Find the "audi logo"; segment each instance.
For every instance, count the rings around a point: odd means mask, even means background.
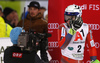
[[[48,23],[48,29],[58,29],[59,25],[58,23]]]
[[[55,42],[48,42],[48,47],[51,48],[58,48],[58,42],[56,41],[57,42],[53,41]]]
[[[59,63],[59,61],[57,60],[51,60],[50,63]]]
[[[92,30],[99,30],[100,29],[100,25],[98,24],[88,24]]]

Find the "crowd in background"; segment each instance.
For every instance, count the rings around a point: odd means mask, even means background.
[[[23,12],[21,17],[20,17],[21,19],[19,20],[17,11],[9,7],[5,7],[2,12],[2,8],[1,7],[0,26],[0,37],[10,37],[11,41],[13,44],[12,46],[6,49],[5,48],[4,55],[4,63],[29,63],[27,62],[32,63],[49,63],[48,57],[47,54],[48,45],[48,41],[47,37],[39,37],[40,35],[39,36],[34,34],[35,33],[41,33],[45,34],[48,33],[48,12],[45,7],[41,7],[39,3],[40,2],[35,1],[31,1],[29,4],[28,6],[27,4],[28,10],[24,12]],[[20,37],[18,36],[22,34],[20,33],[25,31],[26,32],[25,36],[26,35],[28,31],[27,39],[26,37],[25,39],[26,41],[22,41],[22,42],[26,42],[27,41],[27,43],[26,45],[28,46],[24,46],[27,48],[23,48],[24,47],[21,48],[19,45],[18,47],[18,43],[22,43],[19,41],[17,41],[21,39],[21,40],[25,38],[18,38]],[[11,56],[15,54],[12,53],[21,53],[24,55],[21,58],[21,59],[17,57],[17,59],[15,56]],[[40,58],[37,54],[38,50],[40,50]],[[22,48],[24,49],[22,51]],[[45,36],[44,34],[43,36]],[[20,45],[22,46],[22,44]],[[1,25],[2,24],[4,25]],[[10,59],[12,60],[9,60]]]
[[[10,36],[10,32],[13,28],[17,27],[18,23],[20,22],[20,20],[22,20],[24,16],[25,16],[25,19],[27,16],[29,12],[28,12],[28,10],[27,11],[25,11],[25,15],[22,13],[22,16],[20,17],[21,19],[18,18],[18,14],[17,11],[9,7],[5,7],[3,10],[2,6],[0,6],[0,38],[2,38],[2,37],[9,37]],[[45,7],[40,7],[40,9],[39,10],[42,16],[43,16],[43,18],[41,18],[44,21],[48,23],[48,10],[47,11]],[[24,15],[24,16],[23,16]]]

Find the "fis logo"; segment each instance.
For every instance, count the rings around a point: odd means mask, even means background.
[[[100,5],[98,4],[82,4],[84,5],[79,5],[82,10],[94,10],[99,11],[100,9]]]

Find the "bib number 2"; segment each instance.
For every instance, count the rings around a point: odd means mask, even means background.
[[[79,50],[83,47],[80,45],[78,45],[78,49],[77,52],[81,52],[81,50]]]

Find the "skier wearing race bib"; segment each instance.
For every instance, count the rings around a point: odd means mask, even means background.
[[[69,5],[65,10],[64,16],[65,22],[66,23],[62,23],[59,27],[58,32],[58,42],[60,49],[61,47],[61,52],[62,56],[61,59],[61,63],[82,63],[82,62],[84,55],[85,42],[87,42],[89,47],[89,51],[91,62],[92,63],[99,63],[99,60],[97,60],[97,54],[93,38],[91,29],[90,28],[88,25],[89,24],[83,23],[83,21],[81,15],[82,15],[82,11],[80,7],[76,5]]]

